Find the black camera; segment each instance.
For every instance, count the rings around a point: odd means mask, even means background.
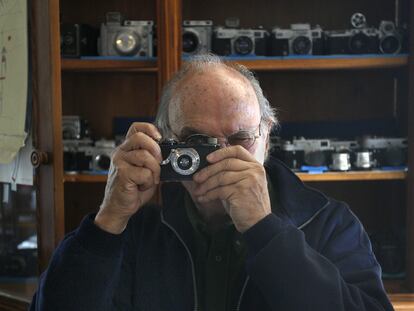
[[[380,33],[380,37],[379,48],[380,52],[384,54],[397,54],[401,52],[403,43],[402,35],[395,25],[392,21],[381,21],[379,28]]]
[[[267,53],[267,48],[268,32],[263,29],[239,29],[223,27],[216,27],[213,33],[212,48],[214,53],[224,56],[234,55],[235,56],[265,56]]]
[[[172,181],[191,180],[194,173],[207,166],[208,162],[206,159],[207,155],[221,148],[217,141],[217,138],[210,137],[202,135],[194,135],[184,142],[179,142],[173,139],[166,139],[161,142],[160,145],[163,160],[161,163],[161,175],[160,177],[161,181]]]
[[[66,57],[94,56],[98,55],[97,52],[97,42],[99,31],[91,26],[84,24],[68,24],[64,23],[60,25],[61,37],[61,56]]]
[[[310,24],[292,24],[289,29],[283,29],[276,27],[272,29],[272,33],[270,39],[270,55],[275,56],[302,55],[322,55],[324,51],[323,47],[324,41],[323,31],[320,26],[313,27],[312,29]]]
[[[326,52],[329,54],[376,54],[379,50],[379,42],[380,32],[377,28],[367,26],[366,19],[364,15],[360,13],[355,13],[351,18],[351,23],[354,28],[353,29],[343,30],[327,31],[325,32],[326,40]]]

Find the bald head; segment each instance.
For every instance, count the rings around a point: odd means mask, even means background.
[[[260,121],[260,109],[256,94],[251,84],[245,77],[235,70],[222,64],[211,66],[193,72],[184,77],[176,87],[168,108],[169,120],[173,132],[180,135],[183,128],[191,128],[200,130],[203,133],[211,135],[214,133],[216,137],[229,135],[239,130],[248,128],[257,127]]]

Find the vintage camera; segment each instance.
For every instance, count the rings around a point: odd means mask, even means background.
[[[349,171],[352,167],[352,162],[354,158],[354,153],[359,147],[358,142],[354,140],[352,141],[340,141],[332,140],[331,145],[334,150],[331,154],[331,163],[329,166],[330,169],[336,171]]]
[[[373,54],[378,53],[379,47],[379,37],[380,33],[378,29],[372,27],[368,27],[365,16],[360,13],[355,13],[351,18],[351,23],[354,28],[347,30],[325,31],[326,41],[326,50],[328,54]]]
[[[401,52],[402,48],[402,35],[397,29],[395,25],[392,21],[381,21],[379,28],[379,51],[383,54],[397,54]]]
[[[84,24],[72,24],[62,23],[60,27],[61,37],[61,56],[66,57],[97,56],[97,46],[98,30],[88,25]]]
[[[406,166],[407,162],[407,152],[408,142],[406,138],[402,138],[390,137],[390,138],[370,136],[367,136],[360,138],[360,146],[365,150],[371,151],[373,153],[373,157],[379,167],[393,167]]]
[[[183,20],[183,32],[182,36],[183,54],[186,55],[191,55],[199,53],[211,52],[212,31],[213,23],[211,20],[198,21],[194,20]]]
[[[63,140],[63,164],[65,172],[70,173],[74,173],[86,171],[91,171],[91,163],[93,155],[93,140],[86,138],[82,139],[69,139]]]
[[[239,29],[223,27],[216,27],[213,32],[212,47],[214,53],[224,56],[234,55],[239,56],[265,56],[267,52],[267,40],[269,35],[267,31],[263,29]]]
[[[145,20],[140,21],[124,20],[119,12],[108,12],[106,15],[106,23],[101,24],[100,39],[100,55],[105,56],[119,56],[142,57],[153,57],[153,21]]]
[[[72,115],[72,116],[67,115],[62,117],[62,131],[63,139],[74,140],[78,139],[82,139],[90,136],[90,132],[89,127],[87,120],[79,116]]]
[[[163,160],[161,163],[161,172],[160,179],[163,181],[172,181],[191,180],[194,173],[208,165],[206,158],[207,155],[221,148],[217,141],[217,138],[210,137],[202,135],[193,135],[193,137],[185,142],[180,142],[170,139],[163,140],[160,145]]]
[[[102,139],[97,141],[96,141],[91,153],[92,158],[91,163],[91,170],[96,172],[97,171],[101,171],[105,172],[109,170],[111,161],[111,155],[115,148],[115,141],[111,140],[106,140]]]
[[[312,29],[310,24],[292,24],[290,29],[282,29],[277,27],[273,28],[270,41],[270,54],[274,56],[301,55],[323,55],[323,32],[319,25]]]
[[[279,146],[275,146],[274,150],[276,156],[280,158],[287,166],[294,170],[300,170],[303,165],[317,167],[328,166],[330,162],[330,156],[334,149],[331,145],[331,139],[306,139],[301,137],[299,138],[295,138],[291,141],[287,140],[280,140]]]

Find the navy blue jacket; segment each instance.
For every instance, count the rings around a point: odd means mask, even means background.
[[[369,240],[361,224],[345,204],[326,197],[321,193],[305,186],[290,170],[277,160],[271,158],[266,167],[275,187],[278,198],[278,209],[243,234],[248,248],[246,266],[236,290],[239,294],[233,298],[234,310],[299,310],[335,311],[346,310],[393,310],[382,285],[380,268],[372,252]],[[30,310],[71,310],[140,310],[145,311],[168,310],[180,311],[197,310],[197,293],[193,259],[191,254],[194,244],[191,225],[188,219],[182,202],[183,188],[178,184],[166,184],[163,190],[164,208],[149,206],[143,208],[131,218],[125,231],[120,235],[113,235],[103,231],[93,224],[93,214],[85,218],[79,228],[65,237],[56,250],[47,270],[42,274],[38,290],[33,299]]]

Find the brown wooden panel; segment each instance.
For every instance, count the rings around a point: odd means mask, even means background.
[[[360,120],[374,118],[388,118],[397,117],[398,113],[394,106],[394,71],[373,70],[373,71],[305,72],[278,72],[272,73],[260,72],[258,76],[265,93],[274,107],[278,109],[281,122],[304,121],[331,121]]]
[[[403,228],[405,221],[405,205],[406,207],[405,189],[406,185],[404,181],[362,181],[342,182],[317,182],[307,183],[308,186],[315,188],[336,199],[346,202],[354,213],[358,216],[368,232],[394,228]]]
[[[66,72],[62,75],[63,95],[63,115],[70,115],[72,114],[84,116],[90,123],[91,129],[96,137],[112,138],[112,131],[113,117],[119,116],[130,117],[155,116],[157,105],[157,78],[156,74],[150,73],[143,74],[131,73],[70,73]]]
[[[378,0],[347,0],[349,1],[335,0],[330,1],[322,0],[294,1],[276,0],[234,0],[230,1],[214,0],[205,1],[203,0],[183,0],[183,19],[211,19],[217,24],[224,24],[225,17],[236,16],[240,18],[242,26],[249,27],[253,27],[261,25],[267,28],[271,28],[275,25],[285,27],[292,23],[303,22],[308,22],[314,24],[319,24],[327,29],[344,28],[349,27],[350,16],[356,12],[361,12],[365,14],[369,23],[376,26],[384,19],[394,20],[394,0],[382,0],[379,6]],[[406,7],[408,0],[403,0],[401,6]]]
[[[117,11],[122,13],[124,17],[130,20],[155,20],[156,16],[155,1],[149,0],[134,1],[128,0],[86,0],[61,0],[61,17],[63,22],[68,23],[86,23],[92,25],[99,26],[105,19],[106,12]]]

